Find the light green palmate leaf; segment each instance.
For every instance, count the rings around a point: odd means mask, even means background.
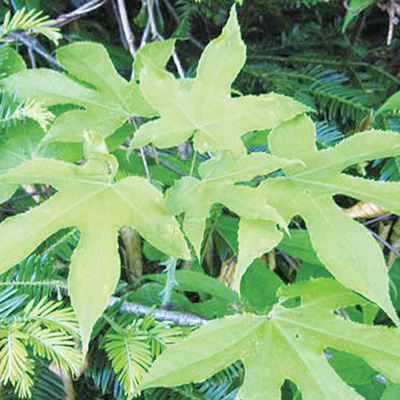
[[[144,69],[145,65],[150,65],[154,68],[162,68],[165,66],[172,54],[176,40],[177,39],[166,39],[168,40],[158,41],[152,42],[138,49],[135,58],[133,65],[132,74],[132,80],[134,79],[139,83],[140,75],[141,71]]]
[[[287,222],[295,215],[301,215],[305,221],[314,248],[320,260],[339,282],[365,296],[378,304],[390,317],[394,322],[398,323],[398,319],[389,297],[387,268],[381,251],[376,241],[364,227],[353,220],[334,203],[333,196],[337,194],[347,195],[353,198],[377,204],[385,210],[400,214],[400,184],[393,182],[376,182],[348,175],[341,172],[346,168],[357,163],[373,159],[394,156],[400,154],[400,135],[394,132],[368,131],[356,134],[332,148],[318,151],[315,145],[315,127],[308,117],[300,116],[273,130],[269,137],[269,146],[272,153],[280,157],[295,158],[303,161],[304,165],[283,166],[285,177],[270,179],[262,183],[257,190],[263,193],[268,204],[274,206]]]
[[[243,314],[212,321],[192,334],[186,339],[170,347],[158,358],[142,382],[140,389],[162,386],[172,386],[204,380],[239,359],[243,361],[245,372],[244,381],[238,395],[239,400],[275,400],[281,397],[280,387],[286,379],[292,380],[302,393],[304,400],[354,400],[363,398],[343,382],[330,366],[323,351],[328,347],[348,352],[362,358],[375,369],[395,382],[400,382],[400,334],[394,329],[364,325],[344,320],[333,312],[336,308],[358,304],[366,301],[333,280],[320,279],[280,288],[277,293],[282,299],[301,297],[301,303],[298,307],[286,308],[281,304],[276,304],[267,316],[259,316],[252,314]]]
[[[62,73],[47,69],[31,69],[12,75],[0,83],[3,88],[12,93],[18,91],[19,98],[26,99],[34,98],[41,101],[46,106],[51,106],[59,104],[71,104],[80,107],[80,109],[65,112],[59,116],[45,137],[45,141],[57,141],[78,142],[82,140],[82,134],[84,130],[95,130],[105,137],[110,135],[130,118],[137,116],[153,116],[157,114],[142,96],[135,78],[128,82],[117,73],[107,52],[102,45],[90,42],[77,42],[57,49],[57,59],[61,66],[68,73]],[[167,41],[164,45],[166,53],[170,52],[168,57],[160,57],[156,60],[161,68],[172,53],[173,41]]]
[[[161,118],[141,126],[131,144],[131,148],[140,147],[151,142],[158,147],[168,147],[175,146],[194,135],[194,146],[199,152],[229,150],[236,154],[245,154],[245,148],[240,136],[249,131],[272,128],[300,113],[308,111],[307,107],[289,98],[275,94],[231,98],[231,85],[245,62],[245,46],[241,38],[235,8],[233,7],[228,21],[221,35],[210,43],[203,52],[197,68],[197,74],[195,80],[179,80],[166,71],[154,68],[147,61],[140,75],[140,87],[146,99],[160,114]]]
[[[213,203],[221,203],[237,214],[242,218],[239,225],[239,253],[238,264],[236,268],[235,289],[239,287],[240,278],[252,260],[266,252],[266,247],[273,248],[282,239],[282,234],[277,228],[277,224],[285,226],[284,221],[274,208],[265,203],[264,195],[260,196],[255,189],[244,185],[237,185],[237,183],[248,181],[257,176],[267,174],[284,166],[292,165],[296,162],[290,161],[263,153],[256,153],[248,155],[236,156],[226,151],[200,165],[199,170],[201,180],[191,177],[185,177],[178,181],[166,194],[166,203],[168,211],[175,215],[185,212],[183,227],[185,233],[192,244],[197,255],[200,259],[201,246],[207,218]],[[268,236],[257,236],[259,226],[263,227],[268,226],[272,234]]]
[[[174,218],[165,212],[162,205],[162,194],[154,187],[142,178],[132,176],[113,183],[113,179],[117,166],[106,158],[102,161],[100,157],[88,161],[83,167],[64,162],[50,159],[37,159],[29,161],[8,172],[2,176],[2,181],[9,184],[43,183],[50,184],[59,191],[54,196],[39,206],[27,212],[8,219],[0,226],[0,252],[2,256],[0,262],[0,274],[24,258],[49,236],[62,228],[75,227],[80,230],[81,238],[77,248],[72,256],[68,284],[73,306],[76,313],[82,335],[84,349],[86,352],[93,325],[107,305],[109,297],[115,289],[120,275],[120,261],[118,253],[118,231],[121,226],[129,226],[136,229],[153,245],[166,253],[179,258],[189,258],[189,253],[184,239]]]

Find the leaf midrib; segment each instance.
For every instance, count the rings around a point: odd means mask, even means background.
[[[349,337],[344,338],[342,333],[335,333],[332,331],[324,330],[316,327],[312,325],[308,325],[302,322],[288,318],[282,317],[281,314],[279,316],[275,316],[275,320],[282,321],[292,325],[298,326],[302,328],[319,334],[326,337],[330,336],[337,339],[347,342],[352,345],[370,348],[378,352],[382,352],[390,357],[397,357],[396,355],[387,351],[385,346],[384,349],[358,342],[357,340]],[[341,322],[344,322],[337,317],[333,316],[331,320],[335,319]],[[280,332],[286,330],[283,328],[278,328]],[[304,316],[302,316],[301,321],[304,321]],[[326,347],[330,346],[327,342]],[[354,324],[353,322],[348,324]],[[397,358],[400,358],[398,355]],[[359,325],[363,326],[362,324]],[[309,336],[312,337],[312,335]]]
[[[304,186],[310,186],[314,188],[323,188],[330,192],[332,195],[337,194],[345,194],[355,198],[361,200],[368,198],[370,199],[370,201],[377,204],[388,203],[388,202],[393,203],[393,207],[399,206],[399,201],[389,199],[385,196],[381,196],[369,191],[368,194],[359,191],[348,187],[344,187],[338,184],[328,183],[324,181],[320,181],[303,179],[292,179],[292,177],[287,177],[286,180],[297,182],[295,183],[300,183]]]

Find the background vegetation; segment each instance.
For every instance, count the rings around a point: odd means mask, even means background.
[[[65,284],[70,256],[79,239],[78,231],[61,231],[51,237],[24,262],[0,277],[0,350],[1,398],[12,399],[30,394],[35,399],[124,399],[165,346],[188,334],[201,320],[229,314],[226,300],[215,295],[224,290],[213,281],[189,282],[177,273],[177,285],[172,288],[165,287],[167,274],[158,274],[168,268],[168,258],[128,228],[120,232],[120,251],[123,267],[118,290],[103,318],[97,323],[87,361],[82,367],[76,347],[77,328],[70,310]],[[399,88],[400,43],[391,14],[399,9],[396,1],[352,2],[357,5],[355,18],[345,17],[349,4],[340,0],[244,0],[239,15],[243,38],[247,45],[247,64],[234,85],[236,92],[247,94],[273,91],[289,95],[313,108],[319,148],[329,147],[355,132],[372,127],[400,131],[399,117],[393,111],[376,113],[382,103]],[[181,76],[192,77],[202,48],[219,34],[231,8],[231,2],[219,0],[144,0],[140,1],[26,0],[3,0],[0,5],[2,47],[10,46],[18,51],[32,68],[45,67],[59,69],[53,54],[56,46],[84,40],[97,41],[105,45],[121,75],[129,79],[133,53],[145,42],[172,37],[179,37],[176,56],[168,67]],[[268,270],[272,305],[276,284],[330,275],[314,256],[302,219],[292,221],[299,234],[285,239],[277,249],[256,262],[262,272]],[[215,206],[210,217],[201,256],[201,265],[189,263],[178,266],[182,270],[202,271],[230,285],[237,251],[237,218],[221,206]],[[396,308],[400,310],[400,224],[396,216],[339,195],[335,201],[364,223],[381,243],[390,269],[392,299]],[[153,180],[167,186],[190,171],[192,148],[188,145],[172,150],[157,152],[148,146],[144,154],[133,153],[128,161],[120,155],[121,173],[150,174]],[[234,399],[243,374],[242,365],[237,362],[204,383],[169,389],[150,389],[141,394],[141,399],[196,399],[223,400]],[[400,398],[400,390],[358,358],[344,354],[335,354],[332,363],[341,377],[367,399]],[[53,189],[43,186],[22,188],[0,207],[1,219],[20,212],[49,197]],[[48,117],[4,95],[0,107],[1,130],[18,128],[18,121],[33,116],[44,125]],[[351,173],[376,180],[400,180],[400,157],[352,166]],[[156,320],[145,315],[153,305],[165,305],[182,313],[174,318],[160,311]],[[13,350],[13,364],[7,366],[4,360],[4,343],[12,334],[19,344]],[[267,144],[261,135],[246,135],[246,144],[254,150],[265,148]],[[293,383],[287,382],[281,390],[285,400],[302,398]],[[357,310],[343,310],[347,318],[358,320]],[[377,324],[388,324],[383,312],[374,317]],[[173,318],[179,327],[160,321]],[[0,73],[7,73],[4,62],[0,67]],[[128,34],[126,23],[130,24],[132,36]],[[73,375],[63,371],[67,365]],[[369,5],[362,13],[362,4]]]

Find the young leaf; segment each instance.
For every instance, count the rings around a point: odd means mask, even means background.
[[[236,154],[245,154],[245,148],[240,136],[249,131],[272,128],[300,113],[307,112],[309,108],[289,98],[275,94],[231,98],[231,85],[245,62],[245,46],[241,38],[235,8],[232,7],[229,19],[220,36],[209,43],[202,55],[197,70],[197,76],[193,81],[179,80],[166,71],[154,68],[147,62],[140,75],[141,89],[146,99],[160,114],[161,118],[141,126],[131,144],[131,148],[141,147],[151,142],[158,147],[168,147],[175,146],[194,135],[194,147],[198,152],[229,150]]]
[[[162,195],[158,190],[142,178],[132,176],[113,183],[112,181],[116,168],[106,157],[103,161],[100,157],[90,160],[83,166],[78,166],[64,162],[48,159],[36,159],[23,164],[3,175],[2,181],[10,184],[45,183],[54,186],[59,192],[39,206],[23,214],[7,219],[0,227],[0,251],[3,255],[0,262],[0,274],[28,255],[44,240],[59,229],[76,226],[81,232],[80,242],[71,260],[69,279],[69,291],[81,330],[84,348],[86,352],[92,327],[107,305],[108,299],[115,289],[119,278],[120,270],[117,234],[120,227],[126,225],[136,229],[152,244],[166,253],[181,258],[189,258],[189,252],[176,220],[165,212],[162,206]]]
[[[286,160],[263,153],[257,153],[235,157],[231,152],[224,152],[200,165],[199,170],[201,180],[191,177],[185,177],[180,180],[167,192],[166,199],[167,210],[176,215],[185,212],[183,227],[185,233],[193,245],[199,259],[206,219],[213,203],[220,203],[228,207],[242,218],[239,227],[239,255],[234,288],[238,290],[240,279],[246,268],[254,259],[267,251],[266,246],[272,248],[282,239],[282,233],[277,230],[276,224],[284,225],[283,220],[273,207],[266,204],[264,196],[259,197],[256,190],[248,186],[238,185],[236,183],[250,180],[257,175],[265,175],[285,165],[293,164],[293,161]],[[264,227],[268,226],[271,234],[256,238],[258,225]]]
[[[389,298],[387,268],[381,251],[377,243],[364,227],[352,219],[334,203],[333,195],[342,194],[376,204],[386,210],[400,214],[400,184],[393,182],[375,182],[341,173],[345,168],[357,163],[373,159],[394,156],[400,153],[400,134],[392,132],[372,131],[362,132],[342,141],[335,147],[318,151],[315,145],[315,127],[308,117],[300,116],[273,130],[269,137],[270,151],[277,156],[302,160],[305,165],[282,166],[286,176],[263,182],[257,190],[263,193],[267,202],[278,210],[288,222],[295,215],[301,215],[306,222],[311,241],[319,258],[329,271],[344,285],[362,294],[377,303],[390,317],[394,322],[398,323],[398,319]]]
[[[400,336],[396,330],[384,327],[373,327],[344,320],[333,312],[338,307],[355,305],[365,301],[333,280],[320,279],[300,284],[280,288],[278,294],[284,299],[302,297],[301,305],[294,308],[286,308],[280,304],[276,304],[267,316],[257,316],[253,314],[243,314],[212,321],[199,329],[182,341],[170,347],[159,357],[142,382],[141,389],[162,386],[172,386],[204,380],[239,359],[243,361],[245,369],[245,376],[238,398],[244,400],[275,400],[280,398],[280,388],[286,378],[292,380],[303,394],[303,398],[312,400],[329,399],[350,400],[363,398],[342,381],[327,362],[324,351],[328,347],[352,353],[362,358],[374,368],[396,382],[400,382]]]
[[[98,132],[104,137],[109,136],[126,121],[135,115],[146,116],[153,116],[157,113],[151,108],[141,94],[137,83],[133,80],[129,83],[117,73],[107,52],[102,45],[90,42],[77,42],[57,49],[57,60],[68,74],[46,69],[33,69],[14,74],[0,83],[6,90],[12,93],[18,91],[19,97],[23,99],[34,98],[41,101],[46,107],[58,104],[71,104],[84,108],[65,112],[57,119],[45,137],[46,141],[61,141],[74,142],[82,140],[82,134],[84,130],[93,130]]]

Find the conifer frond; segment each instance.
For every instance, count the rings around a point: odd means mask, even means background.
[[[28,324],[26,331],[28,342],[32,347],[33,354],[56,363],[59,368],[66,371],[70,370],[73,373],[78,373],[82,363],[81,354],[75,346],[76,344],[72,337],[67,335],[63,332],[52,331],[35,324]]]
[[[47,37],[51,41],[58,45],[59,40],[62,38],[59,28],[51,26],[55,21],[48,16],[43,14],[43,11],[37,11],[33,9],[28,11],[25,7],[19,9],[12,17],[10,12],[6,13],[0,32],[0,40],[15,32],[24,32],[28,33],[41,34]]]
[[[35,368],[35,372],[34,383],[32,390],[32,399],[36,400],[63,399],[68,399],[67,394],[65,388],[64,383],[57,374],[51,371],[46,363],[42,362],[38,362]]]
[[[104,353],[104,351],[99,349],[92,349],[90,356],[90,362],[87,368],[84,373],[86,377],[92,381],[94,386],[100,393],[104,395],[108,393],[112,392],[115,399],[125,398],[124,394],[124,390],[118,380],[109,360]]]
[[[26,295],[30,298],[42,298],[50,295],[55,290],[57,290],[58,298],[61,299],[61,288],[66,286],[63,276],[55,275],[54,267],[53,266],[54,260],[45,254],[41,257],[37,257],[33,255],[30,256],[14,268],[1,275],[0,284],[0,288],[5,287],[12,287],[18,290],[18,293]],[[1,306],[1,298],[0,300],[0,308]]]
[[[141,379],[149,369],[153,360],[151,351],[147,339],[147,335],[135,329],[128,329],[117,332],[112,331],[107,333],[104,338],[105,342],[104,348],[111,361],[114,370],[122,386],[127,394],[131,394],[135,392]]]
[[[331,120],[341,120],[345,122],[349,120],[359,121],[370,113],[370,108],[369,103],[371,99],[371,91],[367,91],[360,87],[355,87],[346,74],[332,69],[327,69],[320,65],[294,69],[295,68],[283,68],[276,65],[268,65],[255,68],[249,67],[246,71],[251,75],[262,81],[265,89],[292,96],[318,110],[320,115]]]
[[[26,119],[32,119],[38,122],[42,129],[46,130],[55,117],[47,108],[43,106],[41,102],[32,99],[25,101],[21,101],[17,100],[17,92],[12,97],[8,96],[4,93],[0,93],[0,126],[6,127],[16,123],[18,121],[22,121]]]
[[[8,287],[0,292],[0,321],[8,317],[9,315],[14,313],[23,304],[26,299],[26,295],[16,295],[18,291],[14,288]]]
[[[53,361],[61,370],[75,373],[79,372],[82,362],[82,354],[76,346],[76,341],[72,335],[77,335],[78,329],[72,310],[68,307],[61,309],[61,303],[56,303],[44,298],[35,305],[34,298],[23,308],[22,303],[27,299],[25,295],[15,296],[19,292],[15,289],[8,288],[0,292],[0,382],[4,384],[10,383],[19,397],[29,397],[32,391],[34,368],[38,360],[37,356],[48,361]],[[17,300],[12,303],[13,297]]]
[[[22,106],[17,110],[15,117],[16,119],[23,120],[27,118],[32,119],[39,123],[43,130],[47,130],[48,126],[50,125],[52,121],[55,117],[47,108],[43,106],[41,102],[31,99],[24,102]]]
[[[17,100],[17,92],[13,96],[9,96],[4,93],[0,93],[0,126],[5,127],[9,126],[13,124],[18,120],[19,120],[18,115],[20,115],[20,111],[25,102]]]
[[[152,328],[148,330],[148,337],[151,350],[154,357],[158,357],[162,352],[166,346],[173,344],[182,339],[182,332],[180,328],[176,327],[172,327],[165,323],[157,323]]]
[[[74,335],[78,335],[79,329],[73,311],[70,307],[62,307],[62,303],[49,301],[47,298],[43,298],[35,305],[35,299],[31,300],[25,308],[21,316],[19,316],[19,320],[30,324],[35,322],[38,324],[44,325],[53,331],[57,331],[66,332]]]
[[[30,395],[32,383],[33,383],[32,376],[34,372],[33,368],[34,364],[28,355],[27,348],[23,342],[26,340],[26,336],[17,326],[4,326],[0,326],[0,381],[4,384],[11,383],[14,387],[19,397],[26,397]]]
[[[335,123],[332,122],[330,123],[318,121],[316,123],[316,141],[320,148],[324,148],[329,147],[334,145],[345,137],[343,133],[339,130]]]

